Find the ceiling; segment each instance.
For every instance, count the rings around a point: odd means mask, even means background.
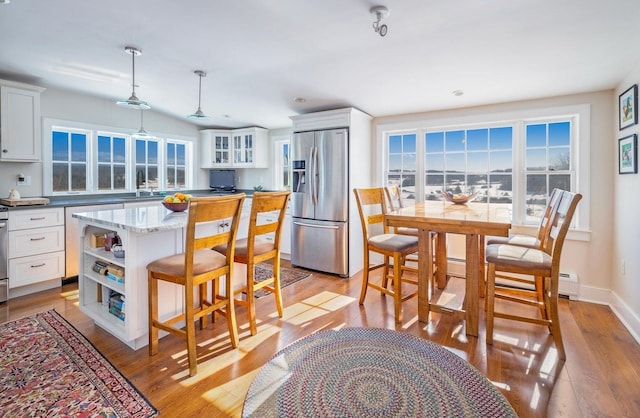
[[[290,115],[353,105],[375,117],[523,100],[614,88],[640,60],[639,0],[266,0],[111,0],[107,2],[67,0],[14,0],[0,6],[0,78],[89,94],[115,101],[131,95],[132,71],[131,55],[125,53],[125,45],[141,49],[143,54],[135,59],[137,95],[156,111],[184,119],[198,108],[198,77],[192,71],[201,69],[209,74],[202,81],[202,109],[211,119],[190,121],[203,127],[235,127],[256,125],[271,129],[290,126]],[[386,5],[390,13],[382,22],[389,26],[385,38],[374,32],[371,6]],[[304,103],[295,103],[296,97],[305,99]],[[451,93],[462,89],[462,97]]]

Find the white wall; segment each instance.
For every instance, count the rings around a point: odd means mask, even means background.
[[[140,128],[141,123],[139,111],[119,107],[113,101],[61,90],[47,89],[41,95],[41,113],[42,119],[49,118],[127,129],[133,132]],[[25,163],[3,162],[0,166],[0,196],[8,195],[9,189],[16,187],[23,197],[38,197],[43,195],[43,168],[42,163]],[[188,122],[156,112],[151,109],[144,112],[144,129],[151,133],[173,134],[181,137],[188,137],[197,138],[199,128]],[[16,186],[16,178],[19,172],[31,177],[31,186]],[[199,169],[193,169],[198,188],[208,186]],[[195,153],[199,151],[195,146]]]
[[[578,299],[608,304],[610,300],[612,262],[613,224],[614,191],[612,186],[617,168],[614,164],[614,151],[612,135],[614,118],[611,104],[614,96],[614,91],[597,92],[471,108],[463,108],[444,111],[392,116],[374,119],[374,132],[379,131],[378,126],[404,122],[408,123],[429,120],[467,118],[472,115],[495,114],[569,106],[589,105],[591,118],[590,127],[590,190],[581,192],[590,194],[590,233],[580,234],[588,241],[568,240],[565,244],[562,260],[562,272],[576,272],[579,280]],[[378,172],[374,174],[381,185],[384,179],[384,173]],[[381,162],[380,149],[377,149],[378,169],[382,166]],[[636,303],[636,312],[640,312]],[[636,287],[636,295],[640,289]]]
[[[610,273],[611,279],[611,304],[614,310],[627,326],[634,334],[637,340],[640,340],[640,258],[638,250],[640,246],[640,193],[640,174],[618,174],[618,139],[634,134],[640,134],[640,125],[630,126],[620,132],[618,121],[618,107],[619,95],[625,91],[634,84],[640,84],[640,63],[635,68],[617,87],[611,99],[610,105],[613,110],[611,115],[612,127],[608,140],[611,151],[610,156],[615,174],[613,180],[613,206],[610,216],[613,232],[613,243],[612,260]],[[623,261],[625,266],[624,272],[622,268]]]

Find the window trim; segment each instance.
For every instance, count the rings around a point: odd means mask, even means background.
[[[135,162],[133,158],[136,137],[135,136],[136,130],[74,121],[50,118],[44,118],[42,131],[43,145],[42,151],[43,171],[43,195],[50,196],[107,194],[114,194],[135,192]],[[59,126],[71,129],[88,131],[87,164],[91,164],[87,182],[93,190],[85,192],[54,192],[52,188],[52,182],[47,180],[52,178],[52,153],[51,134],[54,126]],[[106,133],[125,136],[127,143],[126,169],[129,174],[126,181],[126,190],[118,190],[106,192],[98,191],[96,182],[97,158],[97,144],[95,139],[99,133]],[[182,135],[159,133],[155,136],[159,143],[160,148],[159,163],[159,170],[166,171],[165,158],[166,146],[167,142],[182,143],[186,144],[186,153],[185,157],[188,161],[185,181],[188,189],[194,188],[195,177],[194,172],[199,166],[195,158],[196,138]],[[166,188],[164,176],[161,181],[162,187]]]
[[[523,140],[520,136],[524,123],[561,118],[575,118],[576,127],[574,131],[575,138],[572,138],[572,150],[577,157],[575,169],[575,189],[583,195],[581,203],[577,208],[576,225],[568,234],[569,239],[586,241],[590,240],[590,141],[590,113],[591,107],[587,104],[537,108],[500,112],[472,113],[450,116],[419,115],[414,119],[403,118],[397,121],[384,122],[377,124],[375,132],[376,149],[379,150],[375,165],[377,172],[373,174],[378,184],[385,184],[387,145],[385,139],[388,134],[415,132],[419,139],[424,137],[425,131],[446,130],[472,126],[513,125],[514,130],[514,151],[519,157],[514,159],[514,171],[522,172],[524,165]],[[513,228],[514,232],[525,232],[536,229],[532,226],[519,223],[514,219]],[[416,152],[420,155],[424,155],[423,141],[418,140]],[[425,186],[421,175],[416,177],[416,186],[420,185],[420,191]],[[517,192],[521,194],[523,185],[518,185],[514,183],[514,195],[517,187],[521,188]]]

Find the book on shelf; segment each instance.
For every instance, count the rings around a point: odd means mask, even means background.
[[[125,316],[125,296],[115,291],[111,291],[111,294],[109,298],[109,312],[120,320],[124,320]]]
[[[96,260],[92,266],[92,270],[97,273],[101,275],[106,275],[108,270],[108,263],[98,260]]]

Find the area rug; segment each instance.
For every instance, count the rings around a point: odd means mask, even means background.
[[[88,417],[152,417],[157,415],[157,411],[131,383],[103,357],[87,339],[53,309],[0,325],[0,411],[1,417],[39,417],[43,416]]]
[[[311,273],[302,270],[280,267],[281,289],[306,278],[310,277]],[[255,280],[260,281],[273,276],[273,272],[272,265],[268,263],[260,263],[255,266]],[[254,298],[259,298],[271,294],[271,292],[261,289],[254,293]]]
[[[506,399],[491,382],[467,362],[435,343],[401,332],[376,328],[345,328],[340,330],[319,331],[297,341],[278,352],[259,372],[250,386],[244,402],[242,417],[248,417],[427,417],[518,417]]]

